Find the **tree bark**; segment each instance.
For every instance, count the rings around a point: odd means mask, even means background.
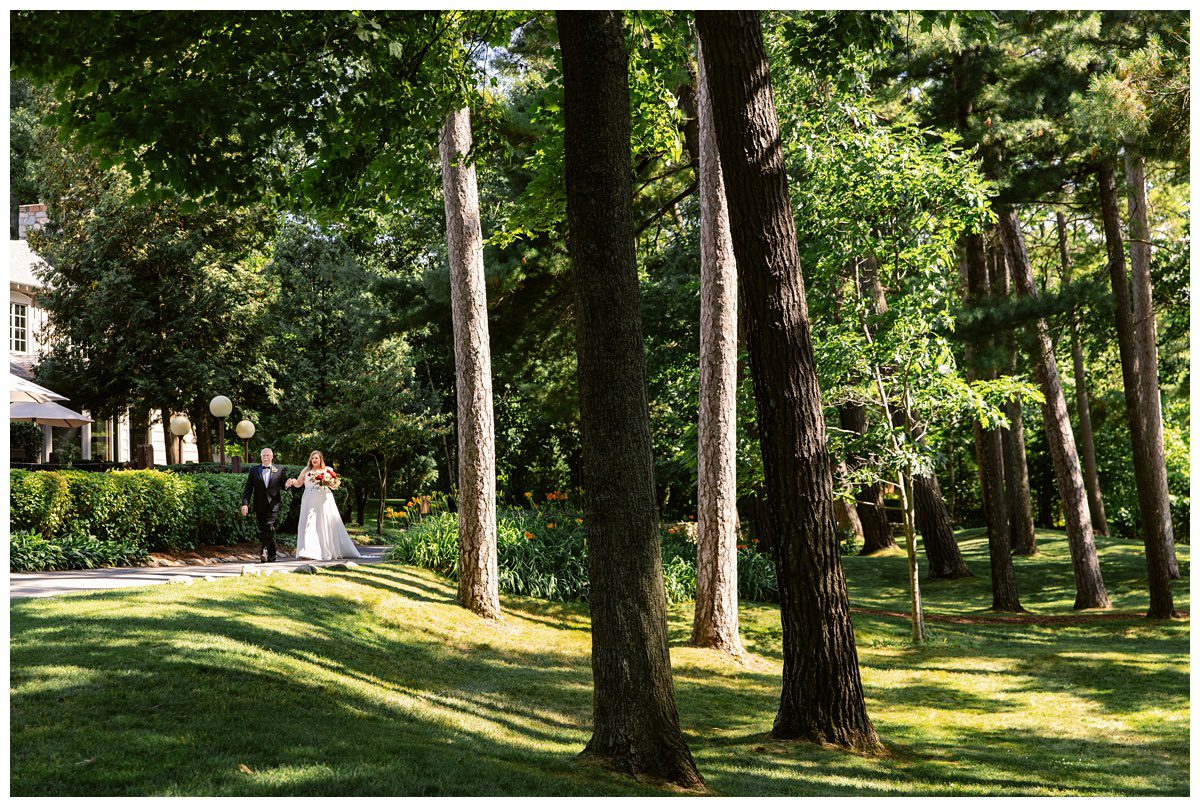
[[[973,426],[983,505],[987,526],[993,599],[992,610],[1022,612],[1013,566],[1003,472],[1003,444],[1000,428],[985,428],[976,420]],[[989,296],[988,270],[982,235],[975,234],[966,236],[967,304],[979,305]],[[984,336],[967,347],[967,375],[969,381],[994,376],[994,371],[984,369],[981,354],[987,351],[988,341]]]
[[[801,739],[872,751],[882,747],[866,710],[834,515],[832,485],[820,390],[815,372],[804,287],[778,125],[758,12],[697,12],[696,18],[707,61],[707,79],[730,211],[731,229],[747,323],[748,344],[781,602],[784,665],[781,704],[772,730],[777,739]]]
[[[1121,232],[1114,170],[1111,161],[1102,160],[1098,168],[1099,188],[1109,270],[1115,306],[1115,319],[1121,363],[1127,414],[1131,436],[1133,465],[1139,498],[1139,507],[1162,508],[1155,501],[1154,464],[1156,449],[1148,444],[1141,402],[1140,367],[1141,352],[1137,350],[1134,324],[1125,265],[1124,248]],[[1142,532],[1146,550],[1150,599],[1148,615],[1153,618],[1169,618],[1176,615],[1171,587],[1171,554],[1162,535],[1143,528]]]
[[[171,465],[177,464],[182,461],[178,456],[178,438],[171,432],[170,425],[171,414],[169,410],[164,408],[159,410],[165,450],[166,465]]]
[[[1072,311],[1070,322],[1075,394],[1079,424],[1078,439],[1090,512],[1095,533],[1108,536],[1107,521],[1099,481],[1084,359],[1077,312]],[[1071,267],[1064,213],[1060,210],[1055,212],[1063,286],[1068,287],[1071,282]]]
[[[698,423],[698,529],[696,579],[697,585],[692,643],[737,655],[744,653],[738,633],[736,469],[737,274],[729,228],[729,217],[717,146],[713,130],[711,102],[705,83],[705,67],[702,48],[698,48],[698,77],[701,294],[699,408]]]
[[[874,483],[869,485],[860,485],[855,489],[856,511],[862,528],[863,544],[859,554],[868,555],[897,546],[887,514],[882,484]],[[842,429],[858,434],[866,433],[866,410],[864,405],[848,403],[838,407],[840,425]],[[860,467],[864,460],[856,454],[852,453],[847,459],[847,464],[852,470]]]
[[[1152,294],[1150,234],[1149,230],[1143,157],[1131,148],[1126,148],[1125,169],[1128,204],[1129,247],[1134,333],[1134,350],[1138,356],[1136,363],[1140,405],[1136,414],[1141,421],[1138,431],[1142,434],[1146,469],[1146,486],[1139,485],[1139,509],[1144,531],[1163,545],[1172,579],[1178,579],[1179,573],[1175,550],[1165,461],[1158,363],[1156,317]]]
[[[1008,402],[1004,408],[1010,426],[1002,431],[1004,458],[1005,492],[1008,514],[1010,541],[1014,555],[1037,555],[1026,451],[1022,404],[1018,398]],[[992,296],[1007,300],[1012,293],[1007,264],[1001,249],[996,249],[989,281]],[[1017,356],[1015,335],[1010,331],[1001,337],[1007,354],[1007,369],[1010,375],[1017,375]]]
[[[458,450],[459,604],[482,617],[499,618],[494,429],[488,319],[476,172],[474,162],[465,162],[472,145],[470,110],[462,107],[447,114],[440,140],[450,276],[452,314],[455,351]]]
[[[1112,607],[1101,575],[1082,473],[1058,373],[1049,328],[1044,319],[1038,319],[1030,328],[1032,340],[1036,374],[1044,396],[1043,419],[1061,501],[1077,591],[1075,609]],[[1032,272],[1016,212],[1011,209],[1000,209],[998,213],[1001,236],[1018,295],[1031,298],[1037,295]]]
[[[679,727],[668,646],[665,597],[654,495],[653,468],[632,203],[628,61],[620,12],[557,12],[563,69],[564,149],[569,253],[575,280],[577,355],[592,625],[592,664],[594,679],[594,733],[582,755],[617,770],[694,788],[704,785]]]
[[[210,429],[208,409],[204,402],[198,400],[192,410],[193,414],[191,418],[196,437],[198,462],[202,463],[211,462],[213,453],[213,437]]]
[[[944,499],[935,476],[913,475],[913,491],[916,527],[924,539],[924,546],[932,578],[955,579],[973,576],[962,555],[956,540]]]

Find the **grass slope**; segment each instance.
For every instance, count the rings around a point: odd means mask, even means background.
[[[650,786],[572,762],[589,737],[591,686],[587,609],[506,596],[504,622],[485,624],[456,607],[454,587],[431,573],[406,567],[380,566],[314,576],[283,575],[14,602],[11,609],[11,793],[15,795],[346,795],[653,794]],[[687,605],[671,609],[672,656],[681,719],[698,764],[714,793],[733,795],[880,794],[1187,794],[1189,741],[1189,623],[1122,618],[1075,624],[931,624],[931,644],[920,651],[907,646],[908,623],[893,617],[856,613],[855,620],[870,712],[892,755],[876,759],[768,738],[778,696],[781,662],[779,616],[770,605],[743,604],[743,634],[752,655],[743,666],[686,645],[691,615]],[[1023,603],[1038,614],[1071,613],[1070,568],[1061,534],[1041,533],[1042,556],[1017,560]],[[845,558],[853,604],[860,609],[904,610],[904,558]],[[935,614],[982,614],[989,602],[985,541],[969,533],[962,540],[975,580],[926,584],[927,606]],[[1132,545],[1105,543],[1102,564],[1117,610],[1144,609],[1142,556]],[[1185,579],[1176,587],[1178,608],[1187,608],[1187,547],[1180,547]]]

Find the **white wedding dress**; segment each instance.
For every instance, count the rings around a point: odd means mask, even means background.
[[[319,560],[362,557],[351,540],[341,518],[332,492],[306,478],[297,530],[297,540],[296,557]]]

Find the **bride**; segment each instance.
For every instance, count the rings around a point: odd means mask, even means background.
[[[312,472],[326,468],[322,452],[314,450],[311,454],[307,465],[297,478],[287,480],[285,487],[304,487],[297,530],[296,557],[320,560],[361,557],[345,528],[332,493],[329,489],[316,484],[311,478]]]

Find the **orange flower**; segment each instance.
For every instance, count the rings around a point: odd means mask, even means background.
[[[578,517],[575,519],[577,524],[581,524],[583,523],[583,519],[579,517]]]
[[[548,522],[546,526],[547,529],[553,529],[555,526],[554,522]]]
[[[738,544],[736,549],[746,549],[748,545],[744,544]]]
[[[527,541],[532,539],[534,536],[532,532],[527,531],[523,534]]]
[[[671,534],[675,534],[676,530],[674,527],[668,529],[668,533]]]

